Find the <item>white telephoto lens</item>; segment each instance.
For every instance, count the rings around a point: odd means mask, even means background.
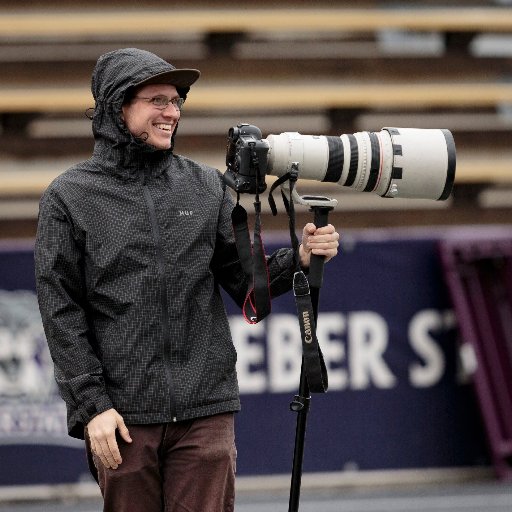
[[[277,176],[281,176],[290,170],[292,163],[297,162],[299,166],[299,178],[327,182],[333,182],[360,192],[372,192],[384,197],[397,198],[414,198],[440,200],[447,199],[452,191],[455,174],[456,160],[455,145],[451,131],[439,129],[384,128],[379,132],[361,132],[337,136],[324,136],[302,135],[296,132],[287,132],[267,137],[269,147],[267,173]]]

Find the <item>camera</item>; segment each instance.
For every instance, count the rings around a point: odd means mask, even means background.
[[[286,132],[263,139],[259,128],[249,124],[240,124],[229,129],[226,159],[227,170],[224,175],[225,183],[239,193],[260,193],[266,189],[265,176],[270,175],[279,177],[290,171],[292,165],[298,164],[299,178],[334,183],[359,192],[372,192],[386,198],[410,198],[444,200],[450,196],[455,178],[456,158],[455,142],[450,131],[445,129],[384,128],[379,132],[360,132],[338,136],[305,135],[295,132]]]
[[[262,138],[261,130],[255,126],[247,124],[240,124],[235,127],[230,128],[228,134],[228,143],[226,157],[226,162],[227,170],[225,176],[226,183],[238,192],[255,193],[263,192],[266,188],[265,175],[267,174],[268,160],[269,142]]]

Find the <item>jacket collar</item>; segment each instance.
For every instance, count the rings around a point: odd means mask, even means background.
[[[160,177],[171,164],[173,157],[172,150],[159,150],[145,143],[132,138],[132,141],[126,145],[113,145],[104,139],[96,139],[92,160],[97,163],[102,170],[119,178],[125,181],[139,181],[143,179],[154,178]]]

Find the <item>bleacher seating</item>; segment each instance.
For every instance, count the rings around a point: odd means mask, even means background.
[[[188,99],[180,128],[179,151],[222,168],[227,129],[238,122],[260,122],[263,134],[279,131],[333,134],[379,129],[406,115],[411,126],[448,128],[454,133],[458,154],[456,190],[461,205],[471,204],[482,187],[512,184],[512,84],[510,77],[512,58],[512,9],[499,2],[464,0],[449,3],[433,1],[386,2],[346,1],[317,3],[264,1],[247,7],[231,1],[190,3],[177,7],[159,1],[104,4],[95,0],[84,5],[74,0],[63,5],[55,2],[16,2],[2,0],[0,7],[0,229],[9,235],[13,233],[1,216],[16,201],[36,200],[51,178],[72,162],[87,157],[92,148],[91,125],[84,112],[93,105],[89,82],[96,58],[106,50],[135,45],[155,52],[179,66],[200,68],[203,76]],[[32,207],[21,232],[31,234],[35,220]],[[451,216],[450,221],[471,221],[471,215],[466,212]],[[417,216],[401,213],[401,223],[417,222]],[[475,212],[474,221],[488,218]]]

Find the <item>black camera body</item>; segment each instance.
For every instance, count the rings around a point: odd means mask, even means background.
[[[224,179],[227,185],[239,193],[249,193],[254,194],[263,192],[266,188],[265,177],[268,163],[267,158],[269,148],[269,144],[262,136],[260,129],[255,126],[247,124],[240,124],[229,129],[228,136],[228,143],[226,157],[226,163],[227,169],[224,175]]]

